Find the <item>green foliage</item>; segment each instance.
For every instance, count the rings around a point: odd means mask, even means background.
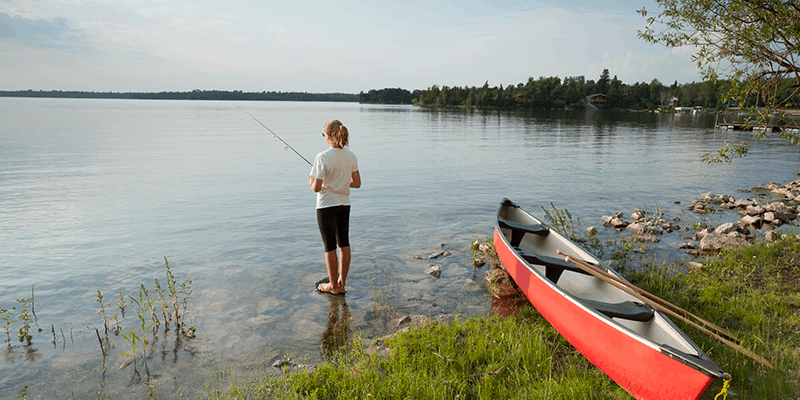
[[[3,327],[7,336],[7,340],[10,346],[11,341],[10,336],[10,326],[17,321],[12,318],[12,312],[17,307],[13,307],[10,309],[0,309],[0,318],[3,322]]]
[[[20,342],[26,341],[28,346],[32,345],[31,344],[32,335],[30,333],[32,317],[28,310],[32,303],[33,298],[24,298],[16,300],[22,306],[22,310],[18,317],[21,322],[22,320],[23,326],[18,329],[18,337]]]
[[[551,201],[550,204],[552,212],[542,207],[541,207],[545,214],[545,217],[551,226],[558,231],[572,240],[579,240],[580,217],[573,218],[569,210],[565,209],[562,210],[557,208]]]
[[[481,87],[453,87],[433,85],[426,90],[418,91],[416,105],[432,107],[499,108],[530,109],[557,109],[566,107],[583,108],[587,96],[600,93],[607,96],[607,103],[596,105],[601,108],[651,110],[661,107],[668,109],[675,106],[701,106],[707,109],[720,110],[727,105],[729,98],[727,94],[736,84],[729,80],[711,80],[666,86],[655,78],[649,82],[624,83],[604,69],[598,81],[586,80],[584,76],[566,77],[562,80],[558,77],[530,77],[527,82],[514,85],[491,87],[486,83]],[[670,103],[673,97],[678,99],[678,103]]]
[[[661,12],[654,15],[643,9],[638,12],[647,19],[647,26],[644,31],[639,31],[639,37],[646,41],[672,47],[690,46],[697,52],[692,56],[706,81],[716,82],[723,74],[731,82],[722,93],[726,101],[751,109],[759,114],[758,122],[766,123],[774,111],[796,106],[800,101],[800,62],[798,56],[800,45],[800,7],[796,1],[774,0],[734,0],[728,1],[706,0],[656,0]],[[707,153],[703,159],[710,163],[729,162],[734,158],[745,156],[751,141],[738,144],[727,144],[714,155]],[[783,131],[780,136],[797,144],[797,134]]]
[[[790,238],[771,245],[756,243],[753,247],[726,251],[715,257],[704,260],[702,268],[685,273],[676,266],[649,264],[646,269],[631,272],[628,277],[636,285],[732,332],[739,338],[739,344],[772,362],[776,367],[773,371],[750,358],[683,323],[677,322],[715,361],[733,377],[732,388],[742,398],[788,398],[800,390],[797,383],[800,367],[800,315],[797,311],[800,304],[800,241]]]

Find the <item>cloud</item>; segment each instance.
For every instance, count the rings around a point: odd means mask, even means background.
[[[4,13],[0,13],[0,40],[16,40],[21,42],[26,45],[38,47],[48,47],[62,49],[81,47],[82,41],[82,32],[71,27],[67,19],[62,17],[49,19],[30,19],[17,16],[12,17]]]

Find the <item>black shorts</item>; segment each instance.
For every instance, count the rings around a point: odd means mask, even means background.
[[[327,208],[317,209],[317,219],[319,228],[326,252],[334,251],[336,248],[349,247],[349,224],[350,206],[341,205]]]

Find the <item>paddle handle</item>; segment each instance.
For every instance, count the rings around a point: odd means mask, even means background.
[[[612,285],[638,299],[643,302],[692,326],[704,333],[762,364],[774,369],[774,367],[770,362],[763,358],[733,342],[724,338],[692,321],[641,295],[625,285],[616,280],[601,274],[599,270],[592,266],[581,262],[568,255],[564,257],[566,261],[574,264],[585,271],[598,278]]]

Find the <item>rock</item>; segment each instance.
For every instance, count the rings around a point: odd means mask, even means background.
[[[750,242],[740,237],[730,235],[726,235],[714,233],[708,233],[701,239],[699,247],[703,251],[714,251],[722,249],[724,247],[733,248],[748,247],[752,246]]]
[[[473,262],[473,264],[475,268],[479,268],[483,267],[486,263],[486,261],[482,259],[478,258],[480,259],[475,259]]]
[[[764,198],[760,197],[757,197],[753,199],[753,201],[755,206],[766,207],[769,203],[769,201]]]
[[[679,244],[679,248],[682,249],[689,249],[693,250],[698,248],[698,246],[694,243],[688,242],[690,243],[683,243]]]
[[[791,212],[790,208],[784,203],[782,202],[773,202],[764,207],[766,211],[776,212],[785,214]]]
[[[286,359],[282,359],[275,361],[272,365],[272,367],[279,368],[288,367],[292,367],[296,365],[295,363],[290,360]]]
[[[634,209],[634,211],[632,215],[631,213],[630,219],[633,221],[638,221],[642,219],[646,219],[647,215],[647,212],[639,209]]]
[[[735,204],[737,208],[746,208],[746,207],[755,205],[755,204],[752,200],[745,198],[743,198],[738,200],[733,204]]]
[[[718,195],[711,193],[705,193],[701,195],[701,199],[706,203],[721,204],[725,202],[725,196],[723,195]]]
[[[444,257],[450,256],[452,254],[449,252],[445,251],[441,251],[439,252],[433,253],[428,256],[427,259],[435,259],[443,256]]]
[[[613,218],[612,216],[602,216],[601,218],[601,222],[602,220],[604,226],[610,226],[610,223]]]
[[[740,220],[743,224],[751,226],[756,229],[760,228],[763,224],[763,218],[760,216],[754,216],[746,215]]]
[[[766,212],[765,208],[759,205],[755,205],[751,206],[747,206],[745,210],[745,215],[753,216],[760,215],[764,214]]]
[[[695,236],[695,240],[701,240],[707,235],[713,232],[714,231],[710,228],[705,228],[696,232]]]
[[[777,214],[779,213],[770,212],[766,212],[763,216],[764,221],[768,224],[775,227],[778,227],[784,224],[785,215],[783,219]]]
[[[400,325],[404,325],[410,323],[412,320],[413,319],[409,316],[404,316],[399,318],[395,321],[395,325],[399,326]]]
[[[736,232],[737,230],[737,226],[733,223],[726,223],[721,225],[714,230],[714,233],[727,235],[728,234],[732,232]]]
[[[645,232],[645,226],[637,222],[634,222],[634,223],[627,225],[625,228],[633,234],[637,235],[642,234]]]
[[[656,243],[661,242],[659,238],[651,234],[645,234],[643,235],[635,235],[634,238],[639,242],[649,242]]]
[[[596,235],[598,231],[596,227],[592,226],[591,226],[586,229],[589,234],[592,235]]]
[[[765,241],[769,243],[772,243],[776,241],[780,238],[780,234],[774,231],[771,230],[765,233]]]
[[[696,262],[688,262],[687,264],[695,270],[700,269],[703,267],[703,264]]]
[[[623,220],[618,217],[615,217],[617,218],[613,218],[610,222],[610,225],[614,227],[615,228],[622,229],[628,226],[630,223]]]
[[[438,279],[441,275],[441,269],[439,265],[433,264],[429,264],[427,270],[426,268],[425,272]]]

